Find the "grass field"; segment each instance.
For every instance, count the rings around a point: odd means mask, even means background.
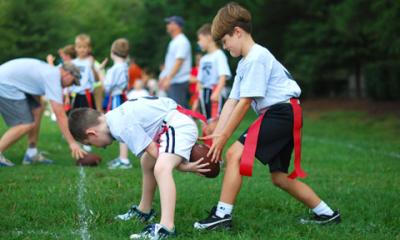
[[[388,115],[372,117],[362,112],[343,111],[325,112],[306,111],[303,135],[303,166],[310,176],[304,180],[330,205],[341,210],[343,222],[339,225],[331,226],[319,226],[299,225],[298,218],[309,213],[305,207],[271,184],[267,168],[257,162],[255,165],[254,176],[245,180],[234,211],[234,230],[230,232],[197,233],[192,227],[194,221],[206,216],[208,211],[218,200],[223,173],[215,180],[202,178],[195,175],[176,172],[177,195],[176,225],[179,239],[381,239],[400,239],[400,122],[397,117]],[[141,175],[137,158],[133,162],[133,170],[107,170],[105,162],[118,154],[116,143],[111,148],[95,150],[104,157],[101,166],[94,168],[80,168],[75,166],[55,123],[44,117],[39,145],[40,149],[49,152],[49,157],[56,160],[56,164],[49,166],[20,166],[27,140],[21,141],[6,152],[6,156],[18,164],[15,168],[0,168],[0,239],[129,239],[129,235],[142,229],[143,224],[132,222],[121,222],[113,220],[115,215],[125,212],[132,203],[139,203]],[[158,193],[154,205],[159,217],[160,208]],[[253,119],[255,115],[246,116],[246,125]],[[4,123],[0,123],[0,133],[5,131]],[[236,136],[244,129],[242,125]]]

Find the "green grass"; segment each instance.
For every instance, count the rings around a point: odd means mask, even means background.
[[[209,210],[218,200],[223,173],[216,179],[205,179],[192,174],[176,172],[177,195],[176,225],[179,235],[177,239],[366,239],[400,239],[400,178],[398,173],[400,168],[400,121],[394,116],[371,117],[361,112],[329,112],[306,114],[303,134],[303,166],[310,176],[304,180],[330,205],[341,210],[343,221],[340,225],[330,226],[307,226],[298,224],[299,217],[307,214],[308,210],[298,202],[271,184],[267,168],[256,162],[253,178],[245,178],[234,212],[234,231],[227,232],[198,233],[191,227],[194,221],[207,216],[205,210]],[[113,219],[115,215],[126,211],[132,203],[138,203],[141,191],[141,174],[137,158],[133,162],[134,168],[130,170],[108,170],[104,162],[117,156],[117,143],[105,150],[101,149],[95,151],[103,156],[103,163],[98,168],[84,168],[85,177],[84,182],[85,191],[82,200],[87,209],[83,211],[78,203],[78,187],[80,178],[80,169],[73,164],[68,148],[54,123],[44,117],[39,148],[49,152],[49,157],[56,159],[56,164],[49,166],[20,166],[27,140],[22,140],[6,152],[6,156],[18,164],[15,168],[0,168],[0,239],[81,239],[82,218],[87,222],[89,239],[128,239],[129,235],[142,229],[143,224],[132,222],[118,222]],[[157,193],[154,204],[155,211],[160,212],[159,198]],[[252,121],[255,115],[248,115],[245,124]],[[2,122],[0,128],[2,134],[6,129]],[[242,125],[235,137],[244,129]]]

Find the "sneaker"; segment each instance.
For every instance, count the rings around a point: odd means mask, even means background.
[[[87,152],[91,152],[92,150],[91,146],[87,145],[82,145],[83,150],[85,150]]]
[[[146,227],[140,233],[136,234],[132,234],[129,239],[143,239],[154,240],[165,239],[171,237],[175,237],[176,235],[175,227],[172,231],[167,229],[167,228],[160,224],[151,224]]]
[[[227,214],[222,218],[217,216],[216,213],[216,207],[213,207],[207,218],[203,220],[194,223],[194,228],[200,230],[205,230],[224,229],[228,229],[232,228],[232,216]]]
[[[0,155],[0,167],[10,167],[15,166],[15,164],[9,160],[5,158],[5,157],[1,152]]]
[[[131,219],[134,218],[139,221],[144,223],[145,222],[149,222],[155,217],[155,213],[154,209],[151,209],[149,213],[145,213],[139,210],[137,205],[133,205],[128,211],[127,213],[116,216],[115,219],[120,220],[126,221]]]
[[[126,164],[127,163],[122,162],[118,157],[117,161],[114,162],[107,168],[112,169],[128,169],[132,167],[131,163],[130,162]]]
[[[44,158],[43,152],[38,152],[35,156],[31,157],[27,154],[25,154],[22,163],[24,165],[30,165],[34,163],[51,164],[55,161],[48,159],[45,156]]]
[[[341,222],[341,216],[339,210],[335,210],[337,211],[334,211],[333,215],[329,216],[330,215],[321,215],[313,214],[313,216],[308,219],[300,219],[300,223],[303,224],[322,224],[320,225],[333,223],[337,224]]]
[[[112,160],[107,162],[107,166],[110,166],[114,164],[119,161],[119,158],[116,158]]]

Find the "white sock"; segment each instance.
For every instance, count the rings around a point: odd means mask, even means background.
[[[130,162],[131,161],[127,158],[119,158],[121,162],[125,164],[129,164]]]
[[[334,213],[332,209],[323,201],[321,199],[321,202],[314,208],[311,210],[317,215],[323,215],[332,216]]]
[[[217,207],[216,215],[221,218],[225,217],[225,215],[231,215],[233,209],[233,205],[229,204],[219,201]]]
[[[26,153],[29,157],[33,157],[38,154],[38,151],[36,147],[32,148],[29,147],[26,152]]]

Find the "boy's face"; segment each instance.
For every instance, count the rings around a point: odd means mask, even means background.
[[[221,40],[224,49],[230,52],[230,55],[233,57],[238,57],[242,55],[241,51],[242,45],[242,41],[241,34],[235,27],[233,34],[225,34],[223,38]]]
[[[83,41],[79,41],[79,40],[75,42],[75,48],[78,58],[84,58],[88,57],[90,51],[90,47],[89,44]]]
[[[209,45],[212,40],[210,35],[198,34],[198,44],[200,47],[202,51],[207,51]]]
[[[104,115],[103,114],[100,118],[100,124],[94,127],[92,127],[86,130],[87,137],[82,143],[86,145],[89,145],[103,148],[109,145],[113,142],[113,139],[108,128],[107,124],[106,124]]]

